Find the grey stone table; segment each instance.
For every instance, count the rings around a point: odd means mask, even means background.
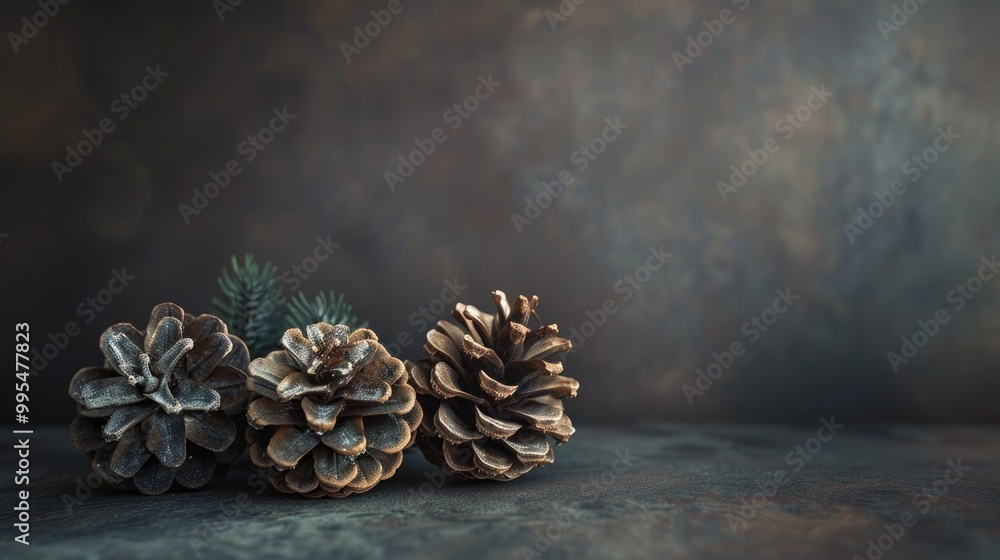
[[[398,474],[368,493],[341,500],[314,500],[283,495],[269,489],[240,462],[222,485],[200,492],[176,492],[154,498],[87,488],[87,460],[70,447],[65,429],[38,429],[31,440],[30,547],[13,543],[14,477],[3,476],[4,543],[0,544],[0,558],[20,559],[205,558],[473,558],[477,560],[537,558],[655,558],[659,559],[774,558],[803,559],[999,559],[1000,551],[1000,427],[964,427],[844,426],[831,436],[819,423],[814,427],[649,425],[630,428],[582,428],[570,443],[557,449],[555,464],[510,483],[462,482],[437,471],[411,451]],[[9,444],[2,455],[5,473],[13,473],[14,455]]]

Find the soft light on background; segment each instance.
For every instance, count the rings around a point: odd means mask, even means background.
[[[591,334],[567,362],[567,372],[581,381],[580,397],[567,405],[577,424],[642,421],[808,421],[832,414],[849,421],[1000,421],[996,400],[1000,383],[1000,278],[989,282],[957,311],[952,292],[1000,250],[998,171],[1000,116],[995,2],[929,2],[888,33],[878,22],[892,18],[892,2],[588,0],[557,21],[558,1],[410,2],[347,62],[343,49],[387,2],[271,3],[246,1],[219,17],[210,2],[181,4],[70,3],[29,40],[2,56],[0,167],[4,173],[0,250],[5,324],[30,320],[37,350],[74,320],[81,328],[32,381],[33,421],[68,421],[74,411],[65,387],[77,368],[99,363],[98,336],[112,322],[144,323],[154,304],[171,300],[194,312],[209,311],[217,276],[232,254],[252,253],[285,271],[304,264],[323,238],[339,246],[300,283],[304,291],[341,290],[384,341],[412,338],[399,357],[420,357],[421,311],[457,281],[461,301],[489,309],[493,289],[539,295],[542,320]],[[894,368],[887,358],[943,307],[950,318],[907,363]],[[682,385],[696,386],[697,375],[738,341],[746,351],[701,395],[686,399]],[[907,189],[862,233],[849,236],[844,229],[898,179]],[[777,150],[735,191],[722,196],[718,185],[772,137]],[[390,187],[385,177],[440,127],[446,137],[403,182]],[[196,215],[179,210],[234,158],[242,168]],[[67,174],[52,169],[106,117],[115,127]],[[745,326],[787,289],[800,298],[755,340]],[[245,142],[284,108],[294,116],[250,162]],[[127,113],[114,101],[141,83],[149,67],[168,73]],[[941,126],[961,136],[916,175],[911,158],[932,148]],[[727,8],[732,15],[711,43],[677,67],[692,41]],[[106,305],[88,305],[123,266],[134,279]],[[3,7],[4,31],[17,31],[36,5],[20,1]],[[834,93],[790,130],[787,117],[823,87]],[[557,180],[564,169],[573,182],[550,201],[540,185]],[[579,150],[603,135],[614,139],[590,159]],[[479,92],[474,109],[458,119],[453,107]],[[660,246],[671,258],[648,261]],[[626,291],[627,275],[646,280]],[[525,199],[549,204],[536,213]],[[609,134],[607,119],[626,125]],[[614,312],[599,320],[607,299]]]

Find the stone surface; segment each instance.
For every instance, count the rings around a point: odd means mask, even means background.
[[[461,481],[438,473],[415,452],[409,452],[399,474],[368,493],[341,500],[299,498],[270,491],[239,462],[222,485],[201,492],[175,492],[154,498],[99,490],[75,503],[74,495],[87,473],[87,460],[69,446],[65,428],[38,429],[32,438],[31,548],[12,544],[8,522],[0,557],[21,559],[212,558],[475,558],[479,560],[518,558],[773,558],[848,559],[865,556],[868,543],[910,512],[915,522],[898,540],[883,536],[884,559],[1000,558],[1000,428],[966,427],[845,426],[828,442],[811,441],[821,424],[812,427],[647,425],[629,429],[582,428],[568,444],[557,449],[555,464],[510,483]],[[744,504],[782,469],[786,473],[772,498],[755,499],[752,511]],[[10,519],[14,492],[8,477],[2,490],[4,519]],[[943,482],[950,462],[967,469],[949,485]],[[810,460],[795,473],[797,445]],[[3,453],[4,472],[11,472],[14,457],[10,448]]]

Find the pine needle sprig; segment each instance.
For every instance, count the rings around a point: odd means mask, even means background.
[[[291,298],[286,307],[287,312],[284,318],[284,327],[289,328],[298,328],[303,329],[308,325],[319,323],[344,324],[354,329],[368,327],[368,321],[360,322],[358,317],[352,314],[352,306],[344,301],[344,293],[338,294],[330,290],[318,294],[314,300],[310,300],[301,291]]]
[[[278,282],[277,268],[269,261],[260,267],[252,254],[246,254],[242,263],[234,255],[231,260],[231,269],[223,268],[218,282],[222,297],[212,298],[216,313],[228,324],[231,333],[241,338],[247,345],[252,357],[259,357],[276,348],[282,331],[277,312],[280,301],[280,286]]]

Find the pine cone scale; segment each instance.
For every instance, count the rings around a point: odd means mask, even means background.
[[[342,418],[329,432],[324,433],[321,437],[323,444],[344,456],[351,457],[359,455],[367,446],[367,440],[365,435],[363,423],[360,417]]]
[[[79,414],[72,422],[70,426],[71,440],[74,446],[78,449],[86,453],[95,451],[106,443],[102,436],[100,428],[93,419]]]
[[[193,449],[192,454],[197,456],[197,460],[186,460],[183,465],[175,471],[174,476],[175,481],[185,488],[194,489],[200,488],[208,484],[212,479],[215,473],[217,466],[217,460],[207,452],[197,449]]]
[[[296,466],[301,458],[312,450],[320,442],[320,438],[314,432],[295,426],[285,425],[278,428],[267,447],[267,456],[277,467],[287,469]]]
[[[575,429],[572,425],[571,421],[568,416],[563,415],[560,419],[553,423],[540,426],[541,430],[548,434],[552,435],[562,442],[567,441],[572,434],[575,433]]]
[[[547,375],[542,372],[535,372],[522,380],[512,398],[519,400],[546,395],[550,395],[557,398],[575,398],[580,384],[574,379],[557,375]]]
[[[430,385],[430,375],[431,369],[426,366],[430,363],[426,360],[422,360],[415,363],[410,362],[410,378],[412,386],[418,394],[423,395],[435,394],[436,390]]]
[[[92,463],[92,470],[112,485],[119,486],[125,485],[125,480],[134,480],[120,476],[112,467],[112,458],[117,448],[114,444],[106,443],[96,450]]]
[[[383,471],[383,464],[370,455],[367,454],[358,456],[356,460],[358,470],[358,474],[346,487],[356,492],[363,492],[369,490],[380,481]]]
[[[259,469],[266,470],[274,466],[274,464],[267,455],[267,442],[257,441],[249,446],[249,457],[251,465]]]
[[[140,376],[139,365],[139,358],[143,353],[143,342],[136,343],[126,332],[111,332],[109,328],[105,335],[106,342],[101,346],[106,346],[108,350],[106,357],[115,371],[128,378]]]
[[[318,403],[309,398],[303,398],[301,409],[303,411],[306,422],[310,429],[318,433],[324,433],[334,428],[338,416],[344,407],[344,400],[337,400],[329,404]]]
[[[498,333],[496,339],[497,353],[504,364],[520,357],[523,353],[525,339],[530,331],[528,328],[518,323],[507,323]]]
[[[350,458],[340,454],[328,447],[318,447],[314,454],[314,470],[320,483],[328,487],[337,488],[343,487],[357,476],[358,472],[357,464]]]
[[[269,362],[264,362],[257,360],[253,360],[249,366],[250,378],[258,388],[265,387],[272,391],[276,391],[276,389],[283,379],[295,372],[295,369],[290,365],[276,360]],[[277,400],[276,397],[271,400]]]
[[[544,359],[549,356],[554,354],[567,352],[573,347],[568,339],[563,339],[555,336],[551,336],[528,347],[520,359],[523,360]]]
[[[485,436],[476,430],[475,427],[468,424],[462,418],[448,402],[441,402],[434,417],[434,426],[437,430],[442,438],[452,443],[463,443],[483,438]]]
[[[444,398],[459,397],[469,397],[469,400],[474,400],[480,398],[474,396],[469,393],[468,384],[461,375],[445,362],[438,362],[431,371],[429,382],[429,389]]]
[[[364,406],[347,406],[340,414],[344,416],[366,416],[386,414],[405,414],[414,408],[416,401],[416,392],[410,387],[406,385],[395,385],[389,398],[383,403]]]
[[[135,475],[146,462],[152,454],[146,447],[138,428],[134,428],[127,431],[122,437],[110,457],[110,468],[117,475],[124,478],[129,478]]]
[[[389,453],[374,449],[368,451],[369,454],[376,458],[376,460],[382,464],[383,473],[382,474],[383,479],[393,476],[403,461],[403,454],[396,452]]]
[[[551,406],[535,401],[527,400],[529,401],[519,401],[506,406],[505,410],[518,417],[530,421],[539,426],[555,423],[563,417],[563,410],[561,407]]]
[[[492,317],[481,313],[478,309],[471,305],[457,304],[455,309],[452,314],[454,318],[464,325],[471,337],[479,344],[492,345],[493,341],[492,324]]]
[[[182,378],[177,383],[175,402],[181,410],[190,411],[212,411],[220,409],[222,404],[222,397],[216,390],[206,385],[187,378]],[[168,383],[162,383],[160,387],[169,387]],[[180,412],[179,409],[172,413]]]
[[[139,403],[131,404],[116,408],[114,410],[103,429],[105,441],[116,441],[120,439],[124,432],[138,424],[157,410],[158,406],[155,402],[144,401]],[[100,410],[109,410],[107,409],[97,409]]]
[[[220,395],[219,409],[228,415],[236,415],[244,412],[246,403],[246,376],[240,370],[227,366],[221,366],[215,370],[215,374],[199,381]]]
[[[377,415],[361,417],[365,434],[371,434],[371,438],[366,436],[368,446],[389,455],[400,452],[408,445],[411,429],[398,415]]]
[[[183,326],[181,320],[177,317],[169,316],[161,319],[158,324],[149,336],[145,339],[145,352],[151,356],[154,361],[158,361],[176,344],[182,339]]]
[[[156,461],[148,460],[142,468],[136,473],[132,479],[136,487],[140,492],[153,495],[161,494],[168,491],[174,480],[174,475],[177,469],[164,466]]]
[[[435,330],[429,330],[426,336],[427,341],[424,347],[429,354],[434,357],[438,357],[457,371],[465,371],[463,361],[463,357],[458,349],[463,346],[454,342],[447,336]]]
[[[111,366],[120,375],[126,375],[115,361],[111,359],[113,355],[111,344],[113,338],[123,337],[130,342],[135,349],[134,358],[136,361],[144,346],[144,334],[129,323],[117,323],[107,328],[102,334],[99,340],[99,347],[107,360],[112,361]]]
[[[510,456],[491,444],[480,441],[472,441],[471,445],[474,452],[474,461],[477,468],[492,476],[496,476],[501,474],[509,469],[513,466],[513,460]]]
[[[508,363],[505,369],[505,375],[508,382],[519,384],[530,375],[534,373],[539,372],[545,375],[560,375],[563,371],[563,365],[558,362],[554,363],[539,359],[537,360],[518,360]]]
[[[251,402],[247,410],[247,418],[251,426],[258,429],[268,426],[279,426],[288,424],[299,425],[307,421],[303,409],[292,402],[280,402],[267,399],[257,399]]]
[[[483,414],[480,409],[476,406],[475,411],[476,426],[480,432],[490,439],[502,439],[509,438],[522,428],[522,424],[515,422],[507,421]]]
[[[494,351],[473,340],[467,333],[463,339],[462,354],[471,371],[479,370],[484,372],[495,381],[502,382],[504,378],[503,372],[504,368],[504,363]]]
[[[232,356],[234,345],[229,334],[221,332],[215,332],[195,342],[185,356],[187,362],[185,370],[187,377],[199,381],[203,380],[216,370],[222,361],[228,356]]]
[[[550,447],[545,440],[544,434],[536,431],[525,429],[520,433],[513,437],[505,438],[504,443],[524,462],[539,462],[543,461],[550,450]]]
[[[456,472],[462,472],[473,471],[477,468],[475,462],[472,458],[471,447],[464,447],[457,445],[446,443],[442,446],[444,459],[449,467]]]
[[[93,390],[88,388],[90,384],[96,381],[104,379],[117,379],[121,375],[102,367],[88,367],[78,370],[71,380],[69,390],[69,396],[78,402],[87,394],[91,393]]]
[[[89,408],[103,408],[117,404],[131,404],[143,401],[146,397],[125,380],[119,377],[110,377],[94,380],[82,388],[78,394],[80,401]]]
[[[217,333],[227,334],[229,332],[223,327],[224,323],[214,316],[209,314],[201,314],[191,320],[188,324],[184,326],[184,331],[188,337],[194,340],[199,341]]]
[[[319,479],[315,475],[313,464],[313,456],[310,454],[303,457],[294,468],[290,470],[285,479],[288,487],[297,493],[304,494],[310,493],[318,488],[319,484]]]
[[[489,397],[491,402],[495,404],[502,402],[516,392],[519,386],[515,385],[507,385],[496,379],[488,376],[480,369],[477,374],[479,386]]]
[[[297,398],[311,393],[314,394],[324,395],[329,393],[329,388],[322,385],[314,385],[309,382],[309,376],[305,372],[295,371],[280,381],[275,390],[276,394],[280,400],[288,400]]]
[[[183,416],[184,428],[184,435],[188,441],[213,452],[224,452],[231,447],[236,438],[236,425],[230,416],[221,411],[212,411],[210,412],[195,412]]]
[[[447,321],[437,321],[437,328],[452,342],[457,352],[457,349],[462,347],[464,338],[466,331],[463,331],[462,329]]]
[[[158,412],[143,420],[142,430],[146,435],[146,447],[164,466],[172,468],[180,467],[186,456],[186,444],[184,420],[182,416],[175,414],[166,414],[162,412]]]
[[[360,380],[359,382],[344,387],[340,394],[349,401],[374,404],[384,404],[390,398],[392,390],[389,384],[381,381],[377,381],[373,383],[366,383]]]
[[[164,319],[174,319],[181,323],[185,315],[183,309],[172,303],[164,303],[155,307],[151,313],[150,318],[147,324],[144,339],[145,344],[143,346],[148,353],[153,346],[152,342],[155,337],[156,330],[159,330]]]

